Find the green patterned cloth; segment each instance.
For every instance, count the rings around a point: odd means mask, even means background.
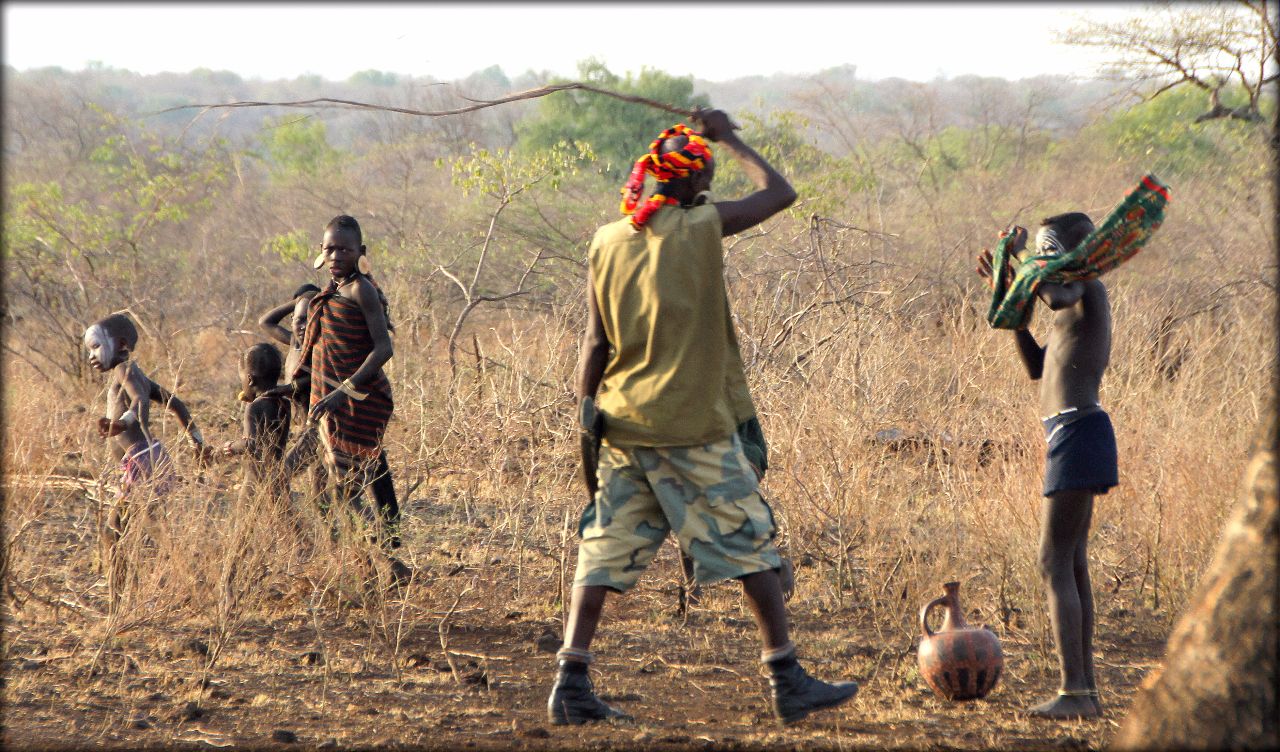
[[[1062,254],[1036,255],[1020,261],[1011,250],[1014,235],[1002,237],[993,253],[992,268],[993,291],[987,318],[992,327],[1002,329],[1021,329],[1027,325],[1036,292],[1042,283],[1061,284],[1095,279],[1132,257],[1143,247],[1163,221],[1165,208],[1169,201],[1169,188],[1149,173],[1124,198],[1092,233],[1073,249]],[[1010,280],[1002,271],[1008,263],[1015,271]]]

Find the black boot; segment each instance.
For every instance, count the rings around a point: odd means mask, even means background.
[[[556,681],[548,700],[548,717],[552,725],[576,725],[598,720],[631,719],[629,715],[606,704],[595,695],[587,671],[587,664],[575,661],[561,661]]]
[[[772,673],[770,680],[775,715],[784,726],[800,720],[815,711],[838,706],[853,698],[858,690],[858,684],[854,681],[830,683],[813,678],[798,664],[793,656],[769,664]]]

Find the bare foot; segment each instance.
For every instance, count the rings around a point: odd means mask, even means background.
[[[1070,696],[1058,695],[1049,700],[1026,710],[1026,715],[1037,718],[1042,718],[1058,720],[1072,720],[1096,718],[1100,715],[1100,708],[1094,704],[1095,700],[1089,696]]]

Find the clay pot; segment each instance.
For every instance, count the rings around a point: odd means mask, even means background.
[[[918,649],[918,663],[921,676],[935,693],[948,700],[967,700],[984,698],[995,686],[1003,670],[1003,656],[998,637],[987,627],[970,627],[965,623],[958,593],[960,584],[955,582],[944,583],[945,595],[929,602],[920,611],[921,640]],[[936,632],[931,631],[927,622],[929,611],[936,606],[945,606],[944,619],[941,628]]]

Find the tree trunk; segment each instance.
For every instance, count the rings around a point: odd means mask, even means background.
[[[1148,676],[1112,745],[1116,749],[1273,749],[1280,745],[1277,735],[1277,592],[1276,588],[1277,556],[1280,552],[1275,452],[1277,437],[1275,413],[1271,411],[1246,470],[1241,503],[1227,524],[1212,561],[1190,604],[1169,638],[1165,669]]]

